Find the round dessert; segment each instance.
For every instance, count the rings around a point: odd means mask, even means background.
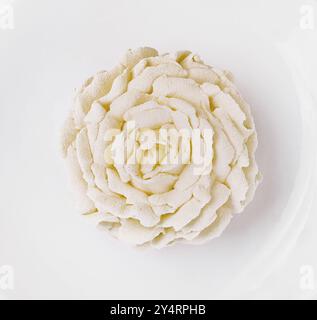
[[[145,47],[128,51],[119,64],[113,70],[100,72],[86,81],[76,94],[73,108],[63,130],[62,143],[63,153],[68,162],[74,186],[78,194],[78,202],[81,212],[96,219],[96,223],[116,238],[134,245],[160,248],[177,243],[201,244],[220,235],[229,223],[234,214],[241,212],[252,199],[261,177],[254,156],[257,145],[257,137],[249,106],[242,98],[234,84],[230,73],[207,65],[196,55],[188,51],[159,55],[155,49]]]

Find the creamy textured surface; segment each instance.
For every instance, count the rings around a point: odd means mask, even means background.
[[[129,50],[118,66],[110,71],[101,72],[86,81],[75,97],[74,108],[65,124],[62,140],[63,153],[67,160],[78,197],[81,212],[97,219],[97,223],[116,238],[135,245],[151,245],[159,248],[179,242],[198,244],[219,236],[229,223],[233,215],[242,211],[252,199],[260,178],[254,155],[257,144],[257,136],[249,107],[240,95],[232,81],[230,74],[204,64],[198,56],[186,51],[170,54],[159,55],[154,48],[140,48],[133,51]],[[208,129],[212,136],[200,135],[200,143],[205,146],[211,145],[203,171],[197,171],[191,159],[193,152],[190,148],[184,151],[188,161],[184,163],[174,164],[165,164],[161,157],[155,164],[146,162],[145,157],[159,148],[166,157],[168,142],[144,139],[150,129],[157,134],[162,128],[185,129],[190,132],[195,129]],[[123,130],[129,131],[127,125],[128,121],[134,121],[138,130],[137,139],[138,162],[134,164],[119,164],[114,161],[113,146]],[[109,134],[113,128],[115,134]],[[168,147],[175,147],[175,143]]]

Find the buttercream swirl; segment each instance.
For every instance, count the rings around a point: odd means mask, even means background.
[[[135,245],[149,245],[159,248],[179,242],[198,244],[219,236],[229,223],[234,214],[241,212],[252,199],[260,178],[254,154],[257,146],[257,137],[249,106],[242,98],[232,80],[232,74],[207,65],[196,55],[188,51],[159,55],[155,49],[145,47],[128,51],[118,66],[110,71],[100,72],[86,81],[76,94],[73,109],[64,127],[62,139],[62,148],[70,169],[73,182],[79,196],[78,201],[82,213],[97,219],[97,223],[116,238]],[[188,133],[189,139],[173,139],[165,132]],[[203,162],[197,165],[194,158],[200,151],[194,149],[199,145],[204,153]],[[118,161],[118,154],[123,147],[123,155]],[[171,153],[177,156],[171,162]],[[194,132],[198,133],[193,141]]]

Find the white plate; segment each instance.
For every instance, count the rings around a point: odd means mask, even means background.
[[[14,276],[13,289],[0,291],[7,298],[62,298],[138,299],[142,298],[161,299],[244,297],[302,297],[306,288],[300,277],[305,275],[305,266],[317,271],[316,246],[313,242],[315,220],[310,206],[315,192],[316,110],[312,100],[313,86],[309,79],[316,82],[316,72],[312,71],[316,38],[316,32],[302,19],[307,12],[302,1],[265,1],[140,1],[78,1],[9,0],[14,19],[12,29],[0,30],[0,143],[1,147],[0,170],[0,266],[11,265]],[[67,184],[67,173],[58,151],[58,132],[70,106],[73,89],[89,76],[102,69],[110,69],[127,49],[144,45],[153,46],[161,52],[189,49],[200,54],[205,62],[232,71],[244,97],[251,105],[259,137],[257,159],[264,178],[251,205],[235,219],[221,237],[203,246],[177,246],[158,251],[141,251],[129,248],[98,231],[75,211],[71,190]],[[301,255],[294,245],[298,238],[302,240]],[[285,265],[286,258],[293,253],[290,266]],[[277,286],[274,277],[278,277],[282,282]],[[311,6],[316,12],[316,1]],[[317,292],[310,288],[311,296]]]

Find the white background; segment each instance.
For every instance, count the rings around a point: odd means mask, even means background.
[[[316,211],[308,200],[315,194],[313,168],[316,143],[313,139],[315,109],[309,109],[316,82],[316,30],[305,29],[301,23],[303,5],[309,5],[317,16],[317,1],[286,1],[134,0],[97,1],[61,0],[23,0],[1,1],[0,5],[8,2],[13,8],[15,28],[0,31],[0,266],[11,265],[14,271],[14,290],[0,290],[0,296],[11,299],[37,298],[134,299],[289,298],[312,298],[317,296]],[[232,71],[243,96],[251,105],[259,135],[258,162],[264,178],[251,205],[236,218],[221,237],[203,246],[176,246],[159,251],[137,250],[117,242],[98,230],[76,212],[63,160],[59,153],[59,130],[70,108],[73,92],[86,78],[100,70],[112,68],[127,49],[151,45],[162,53],[188,49],[199,54],[205,62]],[[310,289],[305,284],[305,270],[309,270]]]

